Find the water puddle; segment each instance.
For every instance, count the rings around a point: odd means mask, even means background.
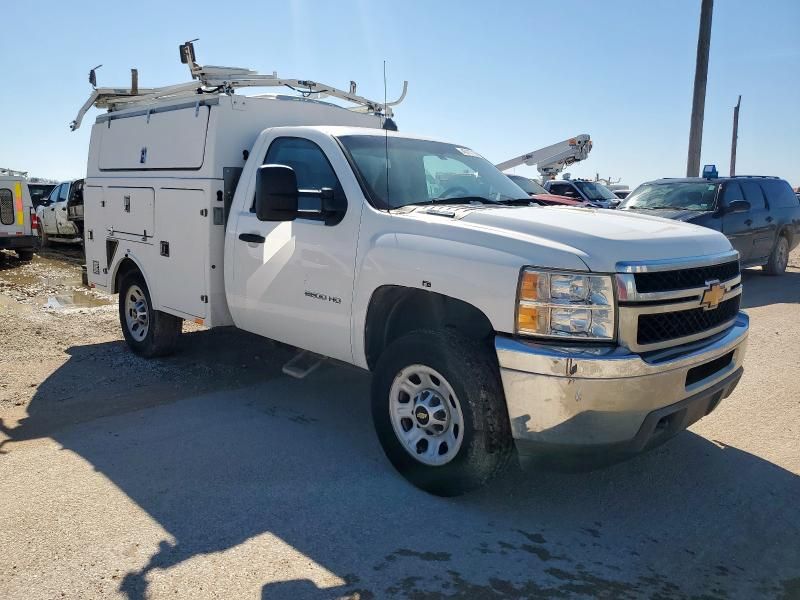
[[[73,290],[73,291],[48,297],[47,303],[44,308],[58,310],[80,308],[90,308],[109,305],[109,301],[94,296],[89,293],[78,289]]]
[[[110,304],[110,297],[82,286],[80,265],[47,257],[35,256],[32,262],[26,263],[7,258],[0,265],[0,292],[16,301],[53,310],[67,311],[74,309],[94,308]]]

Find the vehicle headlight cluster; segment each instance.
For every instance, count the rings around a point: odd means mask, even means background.
[[[611,276],[543,271],[525,268],[521,273],[519,284],[519,304],[517,310],[517,334],[555,338],[573,338],[609,341],[615,338],[615,314],[613,285]]]

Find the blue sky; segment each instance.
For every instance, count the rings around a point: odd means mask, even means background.
[[[189,74],[178,60],[177,44],[196,37],[200,63],[249,67],[287,77],[308,78],[346,88],[351,79],[357,80],[360,94],[383,98],[383,59],[388,63],[389,97],[397,95],[403,79],[410,81],[407,100],[395,111],[399,129],[468,145],[496,162],[580,133],[589,133],[596,144],[588,160],[569,169],[577,177],[616,177],[631,185],[662,176],[684,175],[700,0],[572,2],[375,2],[370,0],[225,2],[141,2],[131,3],[6,1],[2,21],[15,24],[0,35],[0,70],[6,81],[0,100],[0,165],[58,179],[84,175],[93,109],[77,134],[66,127],[90,92],[87,70],[99,63],[98,85],[128,85],[130,67],[138,67],[141,87],[185,82]],[[732,110],[738,94],[743,94],[737,167],[738,173],[779,175],[800,187],[800,0],[717,0],[714,13],[702,163],[716,163],[721,173],[728,172]],[[521,167],[516,173],[535,175],[535,168]]]

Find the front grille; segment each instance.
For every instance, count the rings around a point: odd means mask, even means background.
[[[705,286],[707,281],[713,280],[726,281],[739,275],[739,262],[735,260],[721,264],[669,271],[637,273],[634,275],[637,292],[642,293],[658,292],[697,288]]]
[[[13,201],[13,196],[10,190],[6,189],[0,189],[0,222],[4,225],[14,225],[15,219]]]
[[[741,295],[738,295],[723,302],[715,309],[706,311],[702,308],[697,308],[674,312],[647,314],[638,315],[637,344],[646,345],[664,342],[705,332],[734,319],[738,313]]]

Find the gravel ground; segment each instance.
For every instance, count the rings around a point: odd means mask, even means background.
[[[79,254],[64,247],[21,265],[11,254],[0,259],[0,548],[0,596],[4,598],[489,598],[580,597],[633,598],[800,598],[800,379],[800,250],[792,254],[790,271],[781,278],[765,277],[756,268],[745,272],[745,304],[752,326],[744,377],[736,392],[711,415],[663,447],[625,463],[590,473],[568,474],[513,471],[489,488],[459,499],[436,499],[410,487],[390,469],[372,432],[368,409],[369,375],[353,368],[328,364],[303,382],[284,377],[279,370],[292,353],[283,346],[231,329],[209,331],[187,324],[177,355],[149,362],[132,355],[121,341],[114,298],[80,288]]]

